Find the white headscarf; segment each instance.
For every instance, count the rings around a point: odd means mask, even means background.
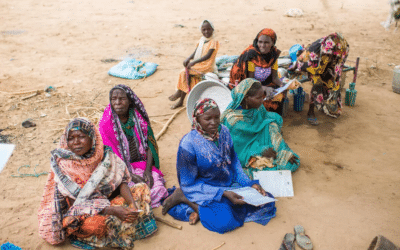
[[[199,41],[199,43],[194,56],[194,60],[196,60],[202,57],[203,48],[204,44],[212,39],[213,39],[215,30],[214,26],[211,21],[207,20],[203,20],[199,27],[200,32],[205,22],[209,23],[213,30],[213,35],[209,38],[207,38],[203,36],[201,38]],[[217,68],[215,62],[214,63],[214,67],[213,65],[214,71],[215,72],[217,72]]]

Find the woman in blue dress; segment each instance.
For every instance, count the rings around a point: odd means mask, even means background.
[[[233,143],[228,128],[220,124],[220,111],[214,100],[204,99],[197,102],[193,113],[192,130],[182,138],[179,146],[177,158],[177,171],[180,188],[176,189],[172,195],[164,201],[163,215],[167,213],[179,220],[188,221],[193,224],[200,220],[204,227],[214,232],[225,233],[241,226],[246,222],[253,221],[265,225],[275,216],[276,209],[274,202],[258,207],[246,204],[241,196],[229,190],[240,187],[253,187],[262,194],[272,196],[264,191],[257,180],[251,180],[243,171],[242,167],[233,147]]]

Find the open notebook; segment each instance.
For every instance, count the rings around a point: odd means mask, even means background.
[[[231,190],[228,191],[231,191],[237,194],[242,196],[244,201],[248,204],[255,206],[259,206],[265,204],[276,201],[276,200],[267,196],[264,196],[260,194],[257,190],[251,187],[242,187],[244,188],[240,188]]]
[[[280,170],[276,171],[263,171],[253,172],[254,179],[259,180],[260,184],[264,190],[270,193],[275,197],[290,197],[294,196],[293,186],[291,172],[290,170]]]

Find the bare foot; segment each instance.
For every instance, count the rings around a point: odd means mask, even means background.
[[[166,199],[163,203],[162,214],[164,215],[173,207],[183,202],[185,199],[186,198],[180,188],[177,188],[173,193],[173,194]]]
[[[170,98],[167,98],[171,101],[174,101],[178,99],[181,95],[180,91],[179,90],[177,91],[172,95],[168,97]]]
[[[183,99],[180,99],[179,101],[171,106],[171,109],[175,109],[179,107],[182,107],[183,105]]]
[[[200,220],[199,215],[198,213],[194,212],[190,214],[189,219],[189,223],[190,225],[194,225]]]

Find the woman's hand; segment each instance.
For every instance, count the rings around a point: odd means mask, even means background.
[[[154,180],[153,178],[151,168],[149,171],[147,168],[143,174],[144,181],[147,183],[151,190],[151,188],[152,188],[154,184]]]
[[[120,206],[113,206],[108,208],[112,209],[111,210],[111,215],[113,215],[117,217],[122,221],[130,223],[132,223],[138,218],[139,214],[139,212],[133,208],[127,208]]]
[[[267,194],[265,190],[260,186],[262,185],[257,184],[253,184],[252,187],[253,188],[257,190],[258,192],[264,196],[268,195]]]
[[[187,67],[186,65],[187,69],[189,69],[196,64],[192,61],[193,62],[188,63]]]
[[[289,160],[290,163],[292,164],[296,164],[298,159],[298,156],[297,158],[294,154]]]
[[[69,204],[69,206],[73,206],[73,205],[75,201],[75,199],[68,197],[66,197]]]
[[[277,155],[276,151],[273,148],[269,148],[267,149],[262,152],[262,156],[266,158],[271,158],[276,159]]]
[[[242,205],[247,204],[243,201],[243,197],[231,191],[224,191],[223,196],[224,196],[230,200],[233,204],[238,205]]]
[[[132,180],[135,184],[139,183],[143,183],[144,182],[145,184],[145,180],[143,178],[138,175],[133,174],[131,178]]]
[[[190,57],[186,59],[185,59],[183,63],[183,66],[186,67],[187,67],[190,61]]]
[[[274,88],[270,87],[263,86],[263,88],[265,95],[265,100],[271,100],[273,99],[276,92]]]

